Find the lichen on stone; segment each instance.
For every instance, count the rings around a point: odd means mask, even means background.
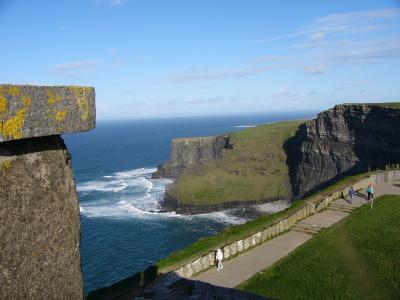
[[[58,110],[60,111],[55,110],[55,120],[58,122],[63,122],[65,119],[66,115],[68,111],[68,107],[66,107],[62,110]]]
[[[57,95],[54,91],[50,90],[48,90],[47,95],[48,95],[48,99],[47,102],[49,105],[53,105],[61,101],[61,99],[60,95]]]
[[[17,111],[14,117],[6,119],[0,123],[0,134],[5,137],[10,138],[17,139],[22,138],[22,129],[24,125],[25,121],[26,111],[30,104],[30,99],[28,95],[22,96],[23,107]],[[7,98],[3,95],[0,94],[0,117],[3,113],[7,118]],[[20,91],[19,87],[10,87],[8,90],[8,94],[12,96],[16,96],[20,95]]]
[[[1,162],[1,169],[4,171],[6,171],[10,169],[11,167],[11,161],[9,160],[5,160]]]
[[[0,90],[0,92],[0,118],[1,116],[1,115],[6,113],[7,111],[7,99],[3,94],[2,95]]]
[[[20,98],[22,98],[23,103],[25,107],[29,106],[31,104],[31,100],[29,96],[25,95],[24,95]]]
[[[74,94],[79,109],[81,113],[81,116],[82,120],[86,121],[88,119],[89,115],[90,106],[88,100],[91,89],[92,88],[84,87],[73,86],[69,87],[70,91]]]
[[[16,115],[12,118],[11,118],[0,124],[0,133],[1,135],[9,138],[10,137],[14,139],[18,139],[22,137],[22,130],[25,120],[26,109],[25,107],[17,111]]]
[[[16,96],[15,97],[20,95],[20,88],[17,86],[10,86],[8,90],[8,94],[12,96]]]

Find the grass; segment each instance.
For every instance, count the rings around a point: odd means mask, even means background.
[[[291,121],[259,126],[231,134],[232,150],[224,150],[222,159],[203,163],[187,168],[173,187],[168,193],[182,204],[195,205],[211,205],[236,201],[249,201],[262,200],[289,196],[290,186],[286,161],[286,154],[282,147],[285,140],[293,136],[303,121]]]
[[[388,195],[376,199],[372,212],[368,205],[360,208],[353,214],[331,228],[322,232],[270,268],[266,269],[239,286],[240,289],[259,294],[266,297],[276,299],[400,299],[400,196]]]

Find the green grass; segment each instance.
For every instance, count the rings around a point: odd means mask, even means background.
[[[286,161],[286,154],[283,148],[284,141],[293,136],[303,121],[291,121],[259,126],[235,133],[231,135],[232,150],[224,150],[222,159],[198,164],[187,168],[174,186],[168,193],[181,203],[191,205],[210,205],[236,201],[252,201],[287,196],[290,190],[290,186]]]
[[[287,256],[272,267],[261,272],[238,287],[243,290],[256,293],[274,299],[400,299],[400,196],[389,195],[377,198],[372,212],[368,205],[360,208],[353,214],[331,228],[322,232]]]

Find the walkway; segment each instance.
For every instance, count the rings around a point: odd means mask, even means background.
[[[214,268],[200,274],[192,279],[218,286],[223,287],[233,288],[251,277],[258,272],[269,267],[279,260],[287,255],[299,246],[308,240],[322,228],[327,228],[349,215],[351,211],[358,207],[368,203],[364,195],[359,194],[353,200],[351,205],[347,200],[341,199],[335,201],[325,210],[319,213],[313,215],[297,223],[290,231],[268,241],[244,253],[229,261],[223,262],[224,268],[219,272]],[[400,194],[400,182],[393,182],[374,186],[375,190],[375,197],[387,194]]]

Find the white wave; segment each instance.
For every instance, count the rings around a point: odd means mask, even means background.
[[[252,128],[258,126],[257,124],[252,124],[248,125],[239,125],[233,127],[240,128]]]
[[[111,175],[106,175],[101,178],[103,179],[85,182],[77,185],[78,192],[87,192],[85,193],[94,192],[119,192],[129,187],[141,187],[147,191],[151,190],[153,186],[153,182],[150,180],[151,174],[157,170],[156,168],[142,168],[121,172],[117,172]]]
[[[196,217],[209,219],[222,223],[229,225],[239,225],[244,223],[248,220],[247,219],[238,217],[232,214],[231,215],[232,210],[225,210],[227,211],[222,211],[209,213],[201,214],[196,215]]]
[[[99,198],[85,202],[81,201],[81,212],[88,217],[113,217],[117,218],[134,217],[150,215],[160,210],[160,203],[163,199],[166,185],[170,184],[173,181],[165,179],[151,179],[151,174],[156,171],[156,168],[142,168],[121,172],[116,172],[110,175],[105,175],[98,180],[94,180],[82,183],[77,185],[77,191],[86,195],[95,192],[99,193]]]
[[[155,172],[156,172],[157,168],[139,168],[141,169],[136,169],[128,171],[113,173],[115,174],[114,177],[119,178],[126,178],[142,176],[148,175],[148,176]]]
[[[280,200],[276,201],[263,204],[257,205],[255,205],[255,209],[256,207],[259,211],[271,213],[275,213],[283,210],[289,207],[291,205],[285,200]]]

